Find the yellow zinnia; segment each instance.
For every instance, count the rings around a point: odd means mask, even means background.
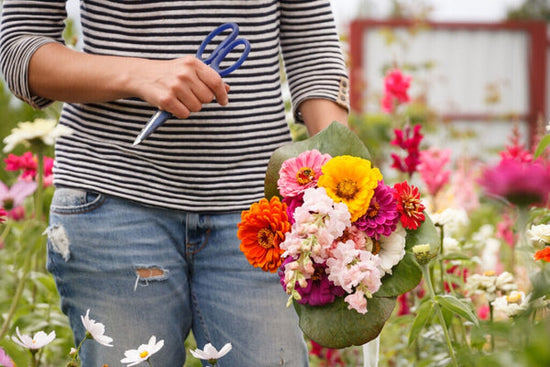
[[[354,222],[366,213],[374,193],[374,189],[378,186],[378,182],[382,180],[382,175],[377,168],[372,168],[370,161],[357,157],[345,155],[333,158],[322,167],[322,174],[319,179],[318,184],[319,187],[324,187],[328,195],[336,202],[342,202],[346,204],[351,215],[351,221]]]

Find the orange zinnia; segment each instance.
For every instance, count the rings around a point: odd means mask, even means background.
[[[546,262],[550,262],[550,247],[545,247],[545,248],[536,252],[534,256],[535,260],[542,260]]]
[[[276,272],[282,262],[281,256],[284,251],[280,249],[279,245],[285,238],[285,233],[290,231],[291,227],[286,210],[288,205],[281,202],[279,198],[275,196],[269,201],[265,198],[251,205],[250,209],[242,212],[241,217],[241,221],[238,225],[237,237],[241,240],[240,249],[243,252],[249,263],[256,267],[260,267],[264,271]]]

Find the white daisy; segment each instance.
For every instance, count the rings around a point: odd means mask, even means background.
[[[134,366],[148,360],[151,356],[159,351],[164,345],[164,340],[156,341],[156,337],[153,335],[149,340],[148,344],[143,344],[138,347],[138,349],[127,350],[124,354],[126,356],[120,362],[127,364],[127,367]]]
[[[57,121],[50,119],[43,119],[39,118],[31,122],[20,122],[3,141],[5,145],[3,151],[6,153],[11,151],[19,144],[29,145],[34,141],[40,141],[46,145],[53,145],[57,138],[64,135],[68,135],[72,133],[72,129],[66,126],[57,124]]]
[[[222,347],[220,351],[216,350],[211,343],[205,345],[203,350],[198,349],[198,348],[194,350],[190,350],[190,352],[194,357],[202,360],[206,360],[210,362],[216,361],[227,354],[232,348],[231,343],[227,343]]]
[[[112,347],[113,338],[104,335],[105,331],[105,326],[101,323],[97,322],[94,320],[89,318],[89,314],[90,310],[88,309],[85,316],[81,315],[81,319],[83,324],[85,328],[92,338],[100,344],[105,346]]]
[[[48,334],[42,331],[37,332],[33,337],[25,334],[21,335],[19,330],[17,326],[16,331],[18,337],[12,336],[12,340],[17,344],[23,347],[28,349],[35,350],[39,349],[48,344],[54,340],[56,336],[55,330]]]

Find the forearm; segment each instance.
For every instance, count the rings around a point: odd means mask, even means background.
[[[31,94],[54,100],[80,103],[101,102],[134,96],[135,92],[131,90],[130,80],[129,76],[133,69],[137,69],[140,59],[87,54],[70,49],[58,43],[49,43],[39,48],[33,55],[29,64],[29,86]]]
[[[348,113],[346,109],[331,100],[323,99],[308,99],[300,104],[300,112],[308,130],[309,135],[312,136],[329,126],[334,121],[338,121],[348,127]]]
[[[229,87],[224,84],[219,74],[194,56],[190,56],[169,60],[153,60],[141,58],[100,55],[92,55],[70,49],[60,44],[49,43],[41,47],[33,54],[29,64],[29,87],[32,94],[49,99],[77,103],[103,102],[132,97],[139,98],[180,118],[187,118],[191,112],[198,112],[205,103],[211,102],[215,99],[221,105],[227,104]]]

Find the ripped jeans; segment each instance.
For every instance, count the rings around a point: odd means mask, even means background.
[[[229,341],[234,348],[218,361],[218,366],[307,366],[307,351],[294,309],[285,307],[287,297],[276,274],[264,272],[251,266],[240,251],[236,232],[241,213],[201,215],[145,206],[128,201],[68,188],[57,188],[52,201],[48,234],[48,270],[53,274],[61,299],[62,310],[68,316],[77,346],[83,340],[86,332],[80,318],[90,309],[89,317],[105,325],[105,335],[112,337],[114,347],[103,346],[93,340],[84,341],[80,354],[83,367],[120,366],[125,351],[147,343],[151,336],[164,340],[164,347],[151,357],[152,365],[160,367],[178,367],[184,364],[186,352],[184,342],[191,329],[200,349],[210,342],[218,350]]]

